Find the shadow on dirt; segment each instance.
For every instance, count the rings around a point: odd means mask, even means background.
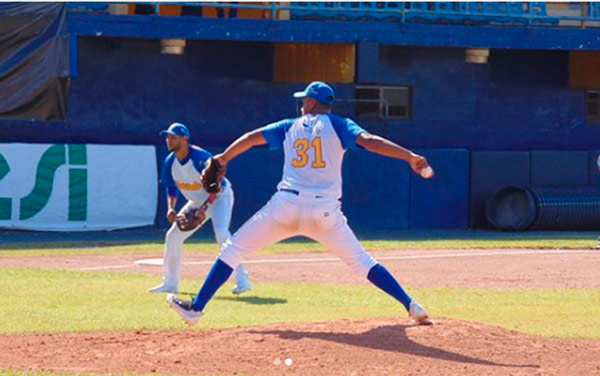
[[[456,362],[492,366],[522,368],[539,368],[539,365],[523,364],[508,364],[495,362],[464,355],[434,347],[429,347],[415,342],[408,338],[406,331],[407,325],[386,325],[361,333],[308,332],[291,330],[277,330],[265,331],[255,330],[250,333],[269,335],[276,335],[283,339],[292,340],[299,340],[304,338],[317,339],[372,349],[403,353],[412,355]],[[457,338],[456,340],[466,340]]]

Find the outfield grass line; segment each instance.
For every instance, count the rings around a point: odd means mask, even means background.
[[[375,258],[379,260],[398,260],[421,259],[452,258],[471,257],[483,257],[503,255],[519,255],[542,254],[568,254],[578,253],[596,254],[590,251],[556,250],[542,250],[540,251],[506,251],[490,252],[468,253],[459,253],[428,255],[412,255],[390,256],[380,256]],[[310,258],[280,259],[245,260],[243,264],[257,264],[280,263],[304,263],[339,262],[342,260],[336,256],[332,258]],[[212,265],[215,261],[191,261],[189,262],[184,262],[185,265]]]
[[[553,254],[576,253],[592,253],[589,251],[568,251],[534,251],[494,252],[472,253],[459,253],[430,255],[414,255],[392,256],[383,256],[375,257],[379,260],[396,260],[419,259],[451,258],[470,257],[483,257],[501,255],[517,255],[540,254]],[[279,263],[303,263],[336,262],[342,261],[337,257],[333,258],[314,258],[282,259],[249,260],[243,262],[246,264]],[[201,262],[191,262],[185,263],[191,265],[200,265],[211,264],[215,261],[203,261]]]
[[[390,256],[381,256],[376,258],[383,261],[396,260],[430,259],[447,258],[482,257],[513,255],[524,255],[583,254],[596,255],[600,253],[588,250],[537,250],[535,251],[503,251],[489,252],[467,253],[458,253],[427,255],[412,255]],[[292,258],[252,260],[246,260],[243,264],[250,264],[303,263],[320,263],[339,262],[342,260],[337,257],[325,258]],[[85,271],[93,271],[108,270],[128,268],[132,264],[125,264],[123,265],[116,265],[78,268],[78,270]],[[163,259],[145,259],[136,261],[133,263],[137,265],[154,266],[160,266],[163,264],[158,261]],[[193,261],[183,262],[183,265],[212,265],[214,260],[206,261]]]

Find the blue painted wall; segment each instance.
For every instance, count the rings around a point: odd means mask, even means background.
[[[411,148],[444,149],[431,152],[432,162],[442,166],[437,180],[426,182],[415,180],[402,163],[383,160],[364,152],[350,152],[345,170],[345,207],[350,223],[358,227],[466,227],[468,220],[470,191],[475,191],[467,156],[469,151],[590,150],[597,147],[600,136],[600,126],[585,124],[583,89],[570,89],[567,84],[568,56],[566,51],[493,50],[488,65],[465,64],[461,48],[398,47],[359,43],[357,51],[357,84],[411,85],[413,102],[411,119],[385,122],[375,118],[355,118],[365,128]],[[1,142],[45,142],[147,144],[157,144],[160,166],[167,150],[158,132],[174,121],[185,122],[191,129],[193,142],[217,152],[245,131],[295,114],[296,103],[290,93],[304,87],[306,83],[272,83],[273,47],[269,42],[211,41],[190,40],[183,56],[160,55],[158,40],[79,37],[78,77],[72,80],[67,121],[48,122],[0,121]],[[235,208],[234,227],[238,226],[266,201],[280,175],[280,157],[264,157],[259,150],[230,170],[238,198]],[[354,84],[335,84],[338,98],[354,98]],[[164,197],[161,193],[159,223],[164,225]],[[269,173],[246,168],[265,162]],[[353,116],[352,108],[339,106],[343,114]],[[493,186],[483,179],[482,186]],[[415,211],[416,206],[427,210]]]
[[[562,186],[587,185],[589,181],[589,168],[588,163],[589,157],[589,153],[585,151],[533,151],[531,154],[531,185],[536,186]]]
[[[381,156],[361,150],[351,150],[346,154],[343,169],[344,178],[342,207],[348,219],[350,226],[362,228],[409,228],[410,222],[410,168],[407,164],[400,161],[391,160]]]
[[[171,121],[178,120],[191,126],[195,138],[200,144],[224,146],[245,130],[295,114],[295,100],[289,95],[306,84],[280,84],[272,82],[273,44],[256,42],[189,41],[184,56],[160,55],[158,40],[79,37],[79,76],[72,80],[67,122],[49,122],[5,121],[0,124],[0,130],[5,141],[48,142],[67,140],[73,142],[160,143],[155,134]],[[359,43],[356,82],[411,86],[413,90],[412,118],[408,120],[386,121],[370,118],[356,119],[365,127],[410,147],[435,148],[461,148],[485,150],[566,150],[595,148],[600,137],[600,126],[585,124],[583,89],[570,89],[567,84],[568,56],[566,51],[492,50],[488,65],[465,64],[462,49],[388,46]],[[334,84],[339,98],[354,98],[354,84]],[[341,112],[352,116],[352,110],[346,106],[337,106]]]
[[[469,197],[470,153],[467,149],[443,149],[427,150],[417,149],[416,151],[426,157],[435,170],[435,176],[430,179],[425,179],[413,173],[410,174],[410,221],[409,228],[469,228]]]
[[[485,212],[485,206],[488,199],[497,191],[505,187],[510,186],[523,187],[531,184],[531,156],[529,151],[471,151],[470,182],[470,199],[471,227],[480,228],[491,228],[492,226],[487,220]]]
[[[385,46],[359,43],[357,81],[366,84],[393,84],[413,87],[413,117],[409,120],[389,122],[372,122],[374,128],[409,145],[432,148],[453,147],[475,149],[508,150],[552,149],[591,149],[600,137],[600,126],[584,124],[584,90],[569,88],[567,84],[568,70],[568,51],[502,50],[492,50],[488,65],[465,64],[463,49]]]
[[[408,46],[497,48],[501,49],[578,50],[600,50],[600,29],[592,27],[581,28],[573,27],[549,27],[526,25],[512,25],[505,27],[494,25],[465,25],[431,24],[366,21],[281,20],[251,19],[238,18],[230,19],[183,17],[127,16],[69,12],[67,21],[70,33],[83,36],[105,36],[127,38],[181,38],[186,39],[256,41],[316,43],[340,43],[373,42]]]

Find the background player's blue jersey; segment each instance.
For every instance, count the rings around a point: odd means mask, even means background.
[[[199,147],[190,145],[188,156],[180,162],[173,151],[166,157],[161,176],[161,181],[167,188],[168,194],[172,196],[176,194],[176,190],[179,190],[185,198],[200,204],[208,197],[208,193],[203,189],[200,177],[202,171],[205,167],[208,160],[213,154]],[[225,179],[222,186],[226,186],[230,183]]]

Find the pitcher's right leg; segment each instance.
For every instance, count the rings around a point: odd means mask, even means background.
[[[322,227],[317,231],[309,235],[335,253],[358,274],[365,277],[376,286],[394,298],[402,304],[412,318],[420,324],[427,325],[431,323],[424,308],[411,298],[389,271],[369,254],[360,243],[353,232],[348,225],[341,211],[338,206],[335,211],[331,211],[329,215],[334,217],[327,220],[328,226]]]

